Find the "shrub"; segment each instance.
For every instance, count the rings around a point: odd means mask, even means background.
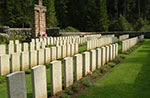
[[[67,95],[72,95],[73,93],[72,89],[70,88],[66,88],[65,91],[65,93],[69,94]]]
[[[114,63],[118,64],[124,59],[120,56],[116,58],[113,62],[116,62]]]
[[[31,70],[29,69],[25,71],[25,74],[30,74],[31,72]]]
[[[78,83],[77,82],[73,84],[72,89],[74,92],[77,92],[79,89]]]
[[[70,96],[64,93],[62,93],[60,97],[61,98],[70,98]]]
[[[107,66],[113,67],[117,64],[113,62],[111,62],[107,64],[109,65]]]
[[[4,82],[5,80],[6,82],[5,76],[0,76],[0,84]]]
[[[101,71],[102,73],[106,71],[107,69],[108,68],[104,65],[105,66],[101,67]]]
[[[7,43],[8,45],[9,41],[9,37],[7,36],[0,35],[0,44],[6,44]]]
[[[88,78],[89,77],[86,77],[82,79],[81,82],[84,86],[89,87],[90,87],[92,83],[91,82]]]
[[[96,70],[92,75],[91,73],[91,77],[95,78],[99,76],[101,74],[100,71]]]
[[[45,64],[45,65],[47,69],[50,68],[50,64]]]
[[[59,30],[62,32],[78,32],[80,31],[70,26],[67,27],[67,28]]]
[[[120,58],[125,59],[126,57],[124,55],[120,55]]]

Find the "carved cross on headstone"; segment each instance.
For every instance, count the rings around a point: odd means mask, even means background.
[[[36,0],[36,4],[34,6],[34,22],[33,29],[34,35],[35,37],[39,37],[46,33],[46,21],[45,16],[46,8],[44,5],[43,7],[42,0]]]

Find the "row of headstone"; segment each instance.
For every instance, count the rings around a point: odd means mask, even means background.
[[[103,35],[100,37],[115,37],[115,35],[113,34],[111,35]]]
[[[30,41],[36,44],[38,42],[45,42],[46,45],[56,45],[56,42],[60,40],[63,41],[63,40],[67,40],[76,39],[80,37],[78,36],[65,36],[61,37],[46,37],[33,39]]]
[[[74,44],[64,45],[62,46],[47,48],[37,50],[33,50],[29,52],[27,51],[18,53],[14,53],[10,55],[10,56],[6,54],[2,55],[0,55],[0,76],[9,74],[10,72],[14,72],[22,70],[23,71],[33,67],[33,66],[46,64],[50,62],[51,61],[55,61],[53,60],[64,58],[69,56],[73,56],[73,55],[78,53],[78,44],[76,43]]]
[[[140,40],[144,40],[144,35],[140,35],[139,38]]]
[[[140,41],[144,39],[144,36],[143,35],[136,37],[132,38],[122,41],[122,53],[124,53],[129,49],[135,45]]]
[[[101,34],[96,34],[94,35],[85,35],[84,37],[76,36],[72,36],[56,37],[47,37],[32,39],[30,43],[22,43],[24,44],[19,43],[19,40],[15,40],[15,41],[10,40],[8,46],[8,54],[10,55],[14,53],[17,53],[30,51],[42,49],[46,48],[47,45],[56,45],[56,46],[69,44],[78,43],[80,45],[85,43],[86,41],[87,43],[87,40],[98,38],[100,38]],[[7,50],[6,45],[0,45],[0,54],[6,54],[6,48]]]
[[[95,71],[96,69],[100,69],[101,67],[102,66],[110,61],[114,60],[117,57],[118,53],[118,45],[117,43],[115,44],[109,45],[105,47],[94,49],[88,52],[84,52],[83,54],[76,54],[74,60],[73,57],[68,57],[64,58],[63,64],[64,68],[62,72],[62,62],[57,60],[50,63],[50,68],[51,94],[52,96],[59,92],[63,90],[62,85],[63,87],[62,80],[63,73],[64,75],[64,88],[66,88],[74,84],[74,78],[76,82],[77,81],[79,80],[84,76],[85,76],[91,71]],[[32,73],[32,93],[34,98],[47,98],[47,90],[46,67],[43,65],[38,65],[40,66],[33,67],[32,70],[31,75]],[[21,71],[19,72],[17,72],[7,75],[7,84],[8,94],[9,98],[17,98],[19,95],[19,98],[27,98],[26,90],[25,73]],[[73,71],[74,69],[75,67],[75,72]]]
[[[87,40],[87,38],[85,37],[79,37],[81,38],[78,38],[74,39],[76,38],[72,39],[61,40],[57,40],[56,42],[56,46],[66,45],[67,44],[78,43],[80,45],[86,42]]]
[[[127,35],[123,35],[119,36],[119,40],[122,41],[129,38],[129,34],[125,34]]]
[[[116,37],[103,37],[99,39],[95,39],[93,40],[87,41],[87,50],[89,50],[93,49],[97,47],[100,47],[114,43],[118,40],[117,39]]]

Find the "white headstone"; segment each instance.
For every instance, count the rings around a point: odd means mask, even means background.
[[[6,79],[7,81],[7,89],[8,93],[7,91],[8,95],[8,98],[27,98],[26,92],[26,88],[25,73],[22,71],[18,72],[15,72],[11,74],[7,75]]]
[[[22,71],[29,69],[29,52],[22,52],[21,55],[21,67]]]
[[[10,72],[10,66],[9,55],[0,55],[0,76],[9,74]]]
[[[11,71],[13,72],[20,71],[21,66],[20,65],[20,53],[13,53],[15,54],[11,54]]]
[[[75,57],[75,80],[77,81],[81,79],[82,77],[82,54],[76,54]]]
[[[66,88],[73,84],[73,58],[71,57],[66,57],[64,60],[64,87]]]
[[[32,68],[32,88],[33,98],[47,98],[47,88],[46,73],[46,69],[45,65],[38,65],[40,66],[36,66]]]
[[[51,77],[50,75],[51,79],[51,95],[54,95],[58,92],[62,91],[62,70],[61,66],[62,68],[61,61],[54,61],[50,63],[51,65],[50,64],[50,69],[51,75],[50,73]]]
[[[29,60],[30,64],[30,68],[32,68],[32,67],[37,65],[37,51],[30,51],[30,62]]]
[[[43,65],[44,63],[44,49],[39,49],[37,52],[38,56],[37,54],[38,61],[37,59],[38,65]]]

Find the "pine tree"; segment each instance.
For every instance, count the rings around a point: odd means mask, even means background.
[[[57,0],[55,1],[56,9],[56,16],[58,20],[59,26],[63,28],[67,27],[68,25],[68,6],[69,0]],[[72,14],[73,14],[73,13],[72,12]]]
[[[44,3],[45,4],[47,8],[46,17],[47,27],[56,27],[58,24],[57,17],[56,19],[55,5],[55,0],[45,0]]]
[[[99,31],[108,31],[109,23],[109,21],[107,11],[106,0],[96,0],[97,8],[97,13],[94,15],[97,15],[98,19],[99,18],[97,22],[98,26],[97,24],[98,30]]]

